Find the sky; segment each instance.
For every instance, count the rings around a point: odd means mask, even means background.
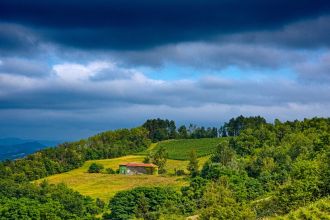
[[[95,0],[91,1],[65,0],[0,0],[0,137],[14,137],[59,140],[74,140],[86,137],[106,130],[139,126],[148,118],[166,118],[175,120],[178,125],[193,123],[206,126],[220,126],[224,122],[239,115],[250,116],[261,115],[271,122],[276,118],[282,121],[315,117],[330,117],[330,2],[326,0],[302,0],[298,1],[276,0],[188,0]]]

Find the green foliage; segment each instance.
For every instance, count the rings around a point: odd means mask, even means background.
[[[100,173],[104,168],[105,167],[101,164],[96,163],[92,163],[89,167],[88,172],[91,173]]]
[[[301,121],[287,122],[283,123],[278,120],[273,124],[267,124],[261,118],[256,118],[254,123],[251,117],[247,123],[245,118],[239,117],[239,118],[231,120],[231,124],[224,129],[230,137],[227,143],[220,144],[211,158],[211,160],[205,163],[201,172],[201,176],[211,182],[217,182],[221,181],[231,193],[230,198],[234,199],[236,203],[243,204],[247,204],[255,209],[258,218],[262,218],[266,216],[281,215],[308,204],[324,196],[329,196],[330,157],[329,148],[330,119],[314,118]],[[213,217],[217,219],[223,218],[217,214],[211,216],[206,213],[226,213],[229,209],[223,209],[216,207],[213,209],[205,211],[205,219]],[[232,219],[229,214],[226,218]]]
[[[35,200],[26,198],[11,199],[7,198],[0,198],[0,219],[38,219],[59,220],[65,218],[78,219],[77,216],[70,215],[70,213],[66,212],[61,205],[57,202],[50,202],[43,204]]]
[[[330,195],[330,146],[329,146],[323,151],[325,152],[323,156],[322,154],[320,165],[320,179],[322,184],[321,188],[323,196]]]
[[[39,186],[28,183],[23,183],[19,184],[14,182],[11,180],[0,180],[0,219],[47,219],[51,220],[56,219],[94,219],[93,215],[100,213],[101,209],[95,204],[91,198],[83,196],[63,185],[50,185],[45,182]]]
[[[114,169],[110,168],[106,168],[105,172],[108,174],[116,174],[117,173]]]
[[[202,207],[201,203],[203,195],[205,191],[207,182],[206,180],[200,177],[196,177],[192,179],[191,178],[190,184],[191,185],[187,186],[181,188],[182,195],[190,201],[194,201],[193,205],[191,205],[192,210],[193,209]]]
[[[282,220],[303,220],[322,219],[327,220],[325,219],[330,219],[330,201],[329,197],[324,199],[318,200],[318,201],[310,205],[303,207],[300,208],[294,211],[292,211],[288,214],[284,216],[280,216],[273,219]]]
[[[188,138],[196,139],[205,138],[214,138],[218,137],[218,129],[214,127],[210,127],[206,128],[202,126],[203,127],[199,127],[195,125],[191,124],[190,123],[188,130]]]
[[[178,133],[177,137],[180,139],[187,139],[189,136],[187,129],[185,125],[183,125],[178,128]]]
[[[256,217],[255,213],[247,206],[243,204],[238,203],[235,199],[231,191],[226,186],[223,182],[213,182],[208,185],[203,195],[202,200],[202,208],[200,216],[200,220],[217,219],[221,220],[234,219],[255,219]]]
[[[98,134],[85,140],[81,140],[77,142],[67,143],[62,144],[54,148],[45,149],[30,155],[23,159],[12,161],[7,161],[0,163],[0,178],[11,178],[18,182],[38,179],[53,174],[65,172],[81,166],[87,160],[113,158],[145,150],[149,146],[150,142],[148,138],[148,131],[141,127],[142,128],[122,129],[114,131],[109,131]]]
[[[241,131],[246,129],[248,128],[252,129],[256,129],[263,125],[266,125],[266,120],[263,118],[259,116],[253,117],[243,117],[242,115],[235,118],[230,119],[230,121],[229,122],[224,124],[225,125],[220,128],[221,133],[219,134],[224,137],[227,136],[239,136]]]
[[[164,120],[157,118],[159,119],[150,119],[145,122],[142,126],[149,131],[149,138],[154,142],[160,141],[163,140],[172,139],[176,138],[177,135],[175,122],[171,120],[172,121],[166,120],[168,119]]]
[[[242,170],[236,170],[219,164],[211,163],[209,160],[204,166],[201,175],[203,178],[218,181],[221,177],[223,181],[225,181],[228,187],[233,193],[237,201],[243,202],[244,201],[249,201],[254,199],[258,197],[264,193],[264,190],[261,183],[256,179],[252,178],[247,175],[246,171]]]
[[[85,160],[116,157],[145,150],[150,143],[149,136],[153,141],[168,140],[160,142],[146,158],[146,162],[156,163],[162,172],[168,158],[186,160],[190,158],[189,170],[193,174],[189,186],[182,187],[181,193],[168,188],[138,188],[118,193],[110,202],[111,213],[104,216],[114,219],[129,219],[133,218],[152,219],[180,218],[186,215],[199,214],[200,219],[260,219],[280,215],[285,219],[329,219],[329,205],[328,198],[330,194],[330,118],[316,118],[283,122],[275,120],[274,124],[267,123],[262,117],[238,117],[232,119],[219,130],[221,137],[230,136],[226,138],[201,138],[203,137],[218,137],[217,129],[200,127],[191,124],[188,129],[182,125],[177,132],[174,121],[157,119],[146,121],[144,128],[124,129],[102,133],[88,139],[72,143],[66,143],[54,148],[45,149],[20,160],[0,162],[0,219],[93,219],[95,215],[104,210],[104,205],[101,200],[94,201],[61,185],[55,186],[43,183],[39,186],[33,185],[28,181],[56,173],[64,172],[79,167]],[[196,175],[198,157],[213,154],[205,164],[200,174]],[[197,138],[193,139],[167,140],[175,138]],[[189,155],[192,148],[197,150]],[[114,170],[105,170],[110,174]]]
[[[239,155],[243,156],[252,154],[253,150],[261,146],[260,140],[256,137],[254,133],[255,131],[249,128],[248,129],[241,131],[240,135],[236,138],[231,138],[229,142],[231,148],[235,150]]]
[[[148,156],[144,158],[144,163],[153,163],[158,166],[158,172],[161,174],[166,172],[165,168],[168,157],[168,155],[167,150],[163,147],[161,147],[156,150],[156,151],[152,153],[150,152]]]
[[[166,188],[154,187],[152,188],[140,187],[132,190],[119,192],[111,199],[109,205],[111,210],[110,219],[132,219],[133,217],[147,219],[159,219],[161,214],[171,213],[171,214],[175,213],[184,214],[186,207],[185,205],[187,201],[183,200],[181,196],[171,188]]]
[[[275,198],[278,204],[280,210],[286,213],[293,209],[303,206],[316,199],[320,197],[321,190],[319,186],[321,185],[320,176],[320,172],[318,164],[316,161],[303,160],[299,160],[294,163],[292,169],[291,174],[292,180],[280,187],[277,193]]]
[[[84,140],[70,143],[65,143],[53,148],[45,149],[30,155],[23,159],[12,161],[0,162],[0,178],[7,180],[0,182],[0,219],[95,219],[95,215],[101,211],[100,202],[98,202],[98,207],[89,197],[85,197],[61,185],[56,186],[49,186],[46,184],[39,188],[27,182],[53,174],[65,172],[81,166],[86,160],[106,158],[112,158],[144,150],[149,146],[148,131],[143,128],[134,128],[132,129],[123,129],[112,131],[104,132]],[[99,172],[101,167],[96,164],[90,167],[89,172]]]
[[[96,200],[96,206],[103,210],[105,206],[105,202],[98,198]]]
[[[227,141],[223,141],[222,143],[218,145],[214,154],[212,155],[211,160],[214,163],[219,163],[223,165],[224,166],[229,166],[233,164],[235,156],[235,151],[228,146],[228,142]]]
[[[190,124],[188,130],[185,125],[180,126],[177,131],[176,128],[175,121],[166,119],[165,120],[157,118],[158,119],[150,119],[146,121],[143,125],[149,132],[149,138],[154,142],[178,138],[179,139],[185,139],[189,138],[193,139],[208,138],[214,138],[218,137],[218,129],[215,127],[210,127],[206,128],[202,126],[201,128],[196,125]]]
[[[195,177],[197,176],[199,172],[198,167],[199,169],[197,155],[195,150],[194,149],[190,152],[189,159],[189,163],[187,169],[190,173],[191,177]]]
[[[182,169],[178,169],[180,170],[175,170],[175,175],[180,176],[186,175],[185,171]]]

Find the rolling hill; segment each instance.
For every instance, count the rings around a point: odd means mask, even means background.
[[[39,143],[40,142],[32,141],[34,142],[29,142],[17,144],[9,145],[0,145],[0,161],[3,160],[9,159],[10,160],[14,159],[21,158],[36,151],[40,150],[46,147],[46,146]]]
[[[174,176],[174,169],[182,169],[187,172],[186,168],[189,161],[175,160],[168,159],[166,167],[167,171],[167,175],[160,175],[156,176],[152,175],[131,175],[133,176],[116,174],[94,173],[88,173],[87,170],[91,163],[96,163],[101,164],[106,168],[118,169],[119,164],[125,162],[142,162],[144,157],[145,156],[137,156],[131,155],[112,159],[96,160],[92,160],[85,162],[83,166],[77,169],[64,173],[54,175],[41,179],[35,182],[39,183],[45,180],[52,184],[64,183],[69,187],[81,193],[81,194],[90,196],[93,198],[99,198],[105,201],[107,201],[119,191],[126,190],[141,186],[170,186],[178,189],[182,186],[189,184],[183,177]],[[201,166],[209,157],[204,157],[199,159],[199,165]]]
[[[7,160],[5,159],[11,160],[24,157],[25,156],[47,147],[51,147],[56,145],[60,142],[56,141],[40,140],[35,140],[16,138],[1,138],[0,141],[0,161],[3,160]]]
[[[215,146],[219,143],[220,139],[211,140],[213,139],[192,140],[186,139],[188,140],[178,140],[164,141],[157,144],[151,144],[147,151],[143,152],[139,155],[130,155],[112,159],[90,160],[85,162],[82,167],[63,173],[50,176],[36,181],[37,184],[46,179],[51,184],[65,183],[69,187],[81,193],[81,194],[90,196],[93,198],[99,198],[105,201],[107,201],[119,191],[126,190],[141,186],[170,186],[179,189],[180,187],[188,184],[184,177],[180,176],[175,176],[175,170],[183,170],[187,173],[187,166],[189,161],[184,159],[188,157],[191,149],[190,146],[196,146],[199,154],[199,163],[200,169],[210,156],[202,156],[204,155],[208,155],[214,150]],[[118,169],[120,163],[129,162],[142,162],[145,156],[142,154],[158,149],[160,144],[164,144],[168,151],[169,155],[166,166],[167,174],[155,176],[151,175],[135,175],[131,176],[115,174],[95,173],[88,173],[87,171],[89,166],[93,163],[102,164],[106,168]],[[176,158],[180,159],[172,159],[181,146],[180,153]]]

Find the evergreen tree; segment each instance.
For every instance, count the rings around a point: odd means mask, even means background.
[[[199,171],[198,170],[198,162],[197,155],[195,149],[194,149],[190,152],[189,163],[187,168],[190,173],[191,176],[193,177],[197,176]]]
[[[178,137],[181,139],[185,139],[189,137],[187,129],[185,125],[183,125],[179,127],[178,132]]]

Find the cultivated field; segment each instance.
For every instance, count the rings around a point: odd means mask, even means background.
[[[131,155],[113,159],[97,160],[89,161],[85,162],[83,166],[77,169],[65,173],[53,175],[43,179],[45,179],[54,184],[64,183],[71,188],[81,193],[81,194],[90,196],[94,198],[99,198],[107,202],[112,197],[119,191],[126,190],[141,186],[170,186],[178,189],[182,186],[187,185],[187,181],[185,181],[183,177],[174,176],[174,169],[182,169],[186,170],[188,163],[188,161],[173,160],[169,159],[166,167],[167,171],[167,175],[160,175],[156,176],[150,175],[132,175],[132,176],[116,174],[110,174],[96,173],[92,174],[87,172],[89,165],[94,162],[102,164],[107,168],[118,169],[119,163],[130,162],[142,162],[144,157],[145,156],[135,156]],[[200,158],[200,167],[208,158],[208,157]],[[40,182],[43,180],[39,180],[36,182]]]
[[[204,138],[202,139],[188,139],[174,140],[170,140],[159,142],[155,147],[154,145],[153,150],[155,150],[163,146],[166,148],[170,159],[181,160],[188,160],[189,158],[189,154],[193,148],[194,149],[195,149],[198,157],[201,157],[209,155],[214,152],[215,149],[218,144],[226,140],[225,138]]]

